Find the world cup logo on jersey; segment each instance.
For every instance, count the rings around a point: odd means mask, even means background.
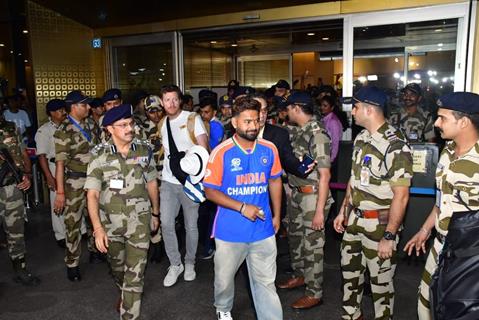
[[[241,163],[241,159],[239,158],[233,158],[231,161],[231,171],[233,172],[237,171],[241,171],[242,170]]]

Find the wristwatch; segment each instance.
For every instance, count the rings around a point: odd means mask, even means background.
[[[383,238],[387,240],[395,240],[396,236],[396,235],[391,232],[387,231],[385,231],[383,235]]]

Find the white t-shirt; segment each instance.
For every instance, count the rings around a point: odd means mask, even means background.
[[[180,114],[174,120],[170,120],[171,131],[178,151],[186,151],[195,145],[191,140],[187,127],[187,121],[188,117],[192,112],[182,110]],[[165,157],[164,166],[162,172],[162,180],[175,184],[181,184],[173,175],[170,168],[169,159],[170,152],[166,121],[165,120],[161,129],[161,135],[165,153]],[[203,134],[207,134],[203,123],[199,115],[195,117],[195,124],[194,135],[197,137]]]
[[[23,110],[19,109],[17,113],[14,113],[7,109],[7,110],[4,111],[4,116],[5,120],[12,122],[14,122],[21,135],[25,133],[27,127],[31,127],[31,123],[27,113]]]

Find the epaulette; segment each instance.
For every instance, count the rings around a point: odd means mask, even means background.
[[[389,141],[390,144],[399,143],[399,142],[404,143],[408,142],[406,140],[400,131],[392,127],[391,127],[385,131],[384,134],[385,138]]]

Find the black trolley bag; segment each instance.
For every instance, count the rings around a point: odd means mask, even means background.
[[[431,310],[434,320],[479,320],[479,211],[466,211],[464,212],[456,212],[452,215],[449,226],[443,249],[440,254],[438,259],[438,267],[432,278],[430,289]]]

